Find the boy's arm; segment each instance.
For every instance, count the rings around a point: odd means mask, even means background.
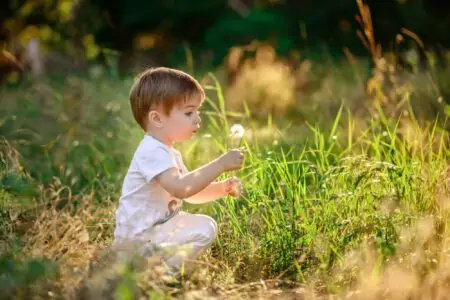
[[[225,181],[219,181],[217,182],[213,182],[208,186],[204,189],[198,193],[188,198],[184,199],[187,202],[194,204],[201,204],[214,201],[220,198],[222,198],[228,195],[228,194],[225,188]]]
[[[227,153],[214,160],[214,161],[184,175],[180,175],[176,169],[177,168],[172,168],[158,175],[157,178],[162,186],[167,192],[175,197],[182,199],[188,198],[198,193],[207,187],[222,173],[227,171],[241,168],[243,161],[243,153],[239,150],[232,150]]]

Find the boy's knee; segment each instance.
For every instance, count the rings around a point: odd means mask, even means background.
[[[197,215],[198,221],[198,223],[196,229],[196,235],[201,238],[202,242],[206,245],[210,245],[213,242],[217,235],[217,224],[215,220],[208,216],[199,215],[198,217]]]

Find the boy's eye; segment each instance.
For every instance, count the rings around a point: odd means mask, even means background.
[[[193,111],[187,112],[184,114],[187,116],[192,116],[192,114],[197,113],[195,114],[200,115],[200,111],[196,110],[197,111]]]

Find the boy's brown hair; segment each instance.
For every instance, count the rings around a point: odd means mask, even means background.
[[[130,102],[134,118],[145,132],[146,126],[147,116],[150,110],[161,108],[166,115],[169,115],[172,109],[176,105],[181,105],[186,101],[192,97],[200,97],[202,102],[204,99],[204,91],[200,84],[190,75],[182,71],[163,67],[149,69],[138,75],[130,91]]]

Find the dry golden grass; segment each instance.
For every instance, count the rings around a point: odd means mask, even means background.
[[[56,177],[24,208],[8,206],[9,229],[24,239],[22,259],[46,257],[60,264],[60,274],[51,291],[68,299],[107,299],[130,290],[141,297],[195,299],[446,299],[450,293],[450,234],[448,230],[450,175],[447,156],[448,133],[441,129],[434,130],[434,121],[411,119],[411,112],[420,111],[436,99],[441,110],[444,105],[439,87],[450,86],[443,78],[438,85],[434,77],[422,74],[405,74],[394,68],[387,58],[379,57],[372,79],[366,84],[346,84],[348,68],[328,70],[317,88],[298,100],[298,89],[307,86],[318,66],[306,62],[295,72],[274,56],[273,49],[263,48],[255,58],[246,62],[228,92],[229,106],[238,108],[245,101],[254,114],[284,116],[293,106],[313,120],[319,119],[329,126],[341,101],[359,109],[356,117],[339,124],[331,135],[320,131],[310,136],[313,141],[300,156],[289,161],[280,153],[279,143],[302,147],[307,132],[291,127],[283,131],[271,123],[246,130],[246,141],[250,144],[262,143],[261,149],[253,150],[246,179],[252,193],[246,205],[235,207],[226,202],[219,207],[231,213],[221,216],[221,245],[217,244],[197,261],[193,272],[178,285],[169,285],[162,281],[158,261],[155,257],[126,264],[117,259],[116,254],[110,247],[114,225],[115,199],[95,199],[111,192],[93,190],[73,194],[70,185],[65,185]],[[130,150],[129,140],[137,137],[133,131],[117,130],[118,117],[114,113],[122,110],[114,89],[105,97],[106,85],[100,93],[107,101],[95,103],[78,90],[94,92],[86,81],[72,80],[74,92],[61,95],[61,109],[55,112],[59,121],[46,126],[54,128],[67,126],[65,148],[52,156],[61,170],[71,164],[76,176],[91,171],[90,184],[96,179],[97,171],[103,166],[98,159],[120,154],[98,149],[90,161],[76,160],[91,152],[80,152],[68,159],[66,149],[77,149],[68,136],[79,129],[83,134],[73,136],[90,146],[86,135],[111,147],[116,136]],[[197,164],[218,151],[222,131],[213,136],[197,141],[197,156],[192,155],[190,163]],[[291,209],[301,211],[304,215],[292,221],[298,231],[312,239],[297,248],[283,249],[293,229],[285,220],[291,217]],[[19,153],[5,141],[0,158],[10,171],[24,173]],[[105,117],[98,122],[99,132],[83,131],[84,125],[106,111]],[[110,173],[111,185],[121,170],[113,159],[105,173]],[[403,116],[394,130],[379,119],[399,115]],[[400,197],[382,184],[397,185],[411,191]],[[349,186],[348,180],[369,177],[363,188]],[[388,113],[385,117],[373,110],[368,114],[365,106],[368,102]],[[48,100],[54,90],[41,88],[36,97]],[[279,278],[296,268],[302,269],[290,277],[293,282]],[[368,212],[357,207],[365,202],[373,204]],[[426,98],[425,103],[412,107],[413,99]],[[233,233],[246,226],[247,231],[237,239]],[[340,220],[340,213],[355,212],[349,219]],[[342,235],[355,240],[358,246],[338,238]],[[398,173],[384,169],[384,165],[394,166]],[[381,253],[390,247],[396,248],[393,254]],[[349,156],[355,162],[352,166],[342,158]],[[283,183],[281,188],[272,184],[281,178]],[[52,110],[51,102],[46,101],[48,115]],[[397,238],[378,236],[392,232]],[[121,122],[119,128],[130,126],[131,122]],[[317,216],[316,222],[325,224],[317,227],[311,220]],[[382,247],[376,243],[388,242],[393,244]],[[367,238],[362,244],[357,241],[363,235]],[[433,156],[445,144],[442,154]],[[366,119],[373,115],[374,126]],[[438,156],[440,160],[436,163],[431,159]],[[275,265],[280,269],[268,270]],[[305,185],[305,192],[298,192]]]

